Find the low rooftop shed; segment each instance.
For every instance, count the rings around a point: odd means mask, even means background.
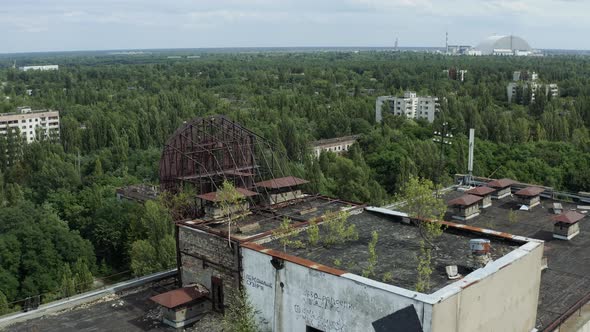
[[[496,189],[496,191],[492,197],[496,199],[501,199],[511,194],[511,186],[517,182],[515,181],[507,178],[503,178],[503,179],[494,180],[488,183],[487,185],[492,188]]]
[[[571,239],[580,233],[579,222],[581,220],[586,216],[575,211],[569,211],[553,217],[553,221],[555,221],[553,234],[553,238],[565,240],[569,240]]]
[[[532,187],[527,187],[518,191],[514,194],[517,198],[520,203],[530,208],[540,204],[540,195],[544,190],[543,188],[531,186]]]
[[[459,220],[468,220],[475,217],[479,215],[480,212],[479,207],[479,202],[483,200],[483,197],[478,196],[469,194],[467,194],[455,199],[448,202],[448,205],[453,208],[453,214],[452,218]]]
[[[477,187],[472,189],[465,192],[467,194],[478,196],[482,198],[480,206],[482,208],[486,208],[491,206],[492,204],[492,194],[497,191],[496,190],[492,188],[485,186],[480,186],[482,187]]]

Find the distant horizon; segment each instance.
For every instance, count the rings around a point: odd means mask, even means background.
[[[293,47],[287,45],[310,45],[314,47],[330,45],[392,45],[398,37],[401,45],[445,45],[445,34],[448,33],[448,44],[476,44],[489,36],[511,34],[526,39],[533,49],[590,50],[590,42],[586,37],[590,24],[586,14],[590,11],[590,2],[578,0],[314,0],[180,0],[164,4],[161,0],[54,0],[50,2],[34,0],[20,0],[4,2],[0,16],[0,29],[3,35],[0,53],[55,52],[132,49],[175,49],[198,45],[202,48],[266,47]]]
[[[103,52],[128,52],[137,51],[141,52],[152,51],[184,51],[197,50],[201,51],[214,50],[248,49],[252,50],[261,49],[289,49],[293,50],[314,49],[338,49],[354,51],[355,49],[376,50],[394,50],[396,46],[388,46],[220,46],[198,47],[173,47],[151,48],[121,48],[87,49],[65,50],[52,50],[30,51],[4,52],[0,52],[0,56],[15,55],[42,54],[63,53],[80,53]],[[404,50],[422,49],[425,50],[445,50],[445,45],[440,46],[398,46],[397,49]],[[550,48],[532,48],[537,50],[546,51],[586,52],[590,52],[590,49]],[[467,43],[460,43],[460,45],[466,45],[474,47],[477,45],[470,45]],[[459,45],[453,43],[448,45]]]

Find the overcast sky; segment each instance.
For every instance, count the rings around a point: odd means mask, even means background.
[[[157,48],[247,47],[300,46],[393,46],[395,38],[399,38],[399,46],[444,46],[444,32],[449,31],[449,42],[474,45],[487,36],[494,34],[515,34],[528,40],[533,48],[590,49],[590,38],[586,37],[590,29],[590,1],[586,0],[0,0],[0,53],[44,51]]]

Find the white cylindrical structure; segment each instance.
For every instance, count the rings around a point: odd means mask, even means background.
[[[472,175],[473,169],[473,163],[474,155],[473,157],[474,151],[474,141],[475,131],[472,127],[469,131],[469,148],[468,167],[468,171],[469,175]]]

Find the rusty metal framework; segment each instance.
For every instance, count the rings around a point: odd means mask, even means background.
[[[281,174],[280,166],[275,162],[274,154],[268,143],[262,137],[221,115],[207,117],[196,118],[186,123],[181,127],[169,138],[164,147],[160,161],[160,186],[162,190],[177,193],[188,186],[194,189],[197,194],[202,194],[216,191],[225,180],[231,182],[234,186],[253,190],[256,182],[266,179],[273,178],[275,174]]]

